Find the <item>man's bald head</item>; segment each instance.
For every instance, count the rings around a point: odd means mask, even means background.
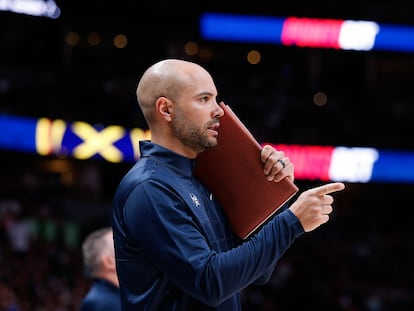
[[[156,63],[146,70],[141,78],[136,91],[137,99],[141,109],[149,125],[153,119],[153,115],[155,110],[155,102],[159,97],[164,96],[172,100],[177,100],[182,90],[186,87],[190,86],[189,82],[192,76],[198,69],[206,72],[204,68],[194,63],[187,61],[175,59],[167,59]]]

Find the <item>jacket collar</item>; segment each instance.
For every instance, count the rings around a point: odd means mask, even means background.
[[[195,159],[190,159],[160,145],[151,142],[147,140],[140,140],[139,143],[141,158],[147,157],[151,157],[161,161],[182,175],[189,177],[192,177],[192,173],[196,163]]]

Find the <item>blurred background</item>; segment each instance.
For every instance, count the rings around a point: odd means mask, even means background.
[[[68,148],[111,126],[146,131],[147,127],[136,102],[135,89],[140,76],[149,65],[163,58],[180,58],[195,61],[209,70],[215,79],[220,99],[229,104],[259,141],[299,149],[308,145],[329,149],[330,169],[319,167],[318,154],[303,152],[299,163],[296,152],[291,154],[298,174],[296,182],[302,191],[333,179],[347,183],[346,191],[337,194],[331,221],[314,232],[300,237],[281,260],[270,283],[265,286],[247,288],[243,293],[244,310],[290,310],[386,311],[414,310],[413,230],[410,218],[414,177],[414,121],[414,33],[413,4],[401,0],[387,1],[290,1],[279,3],[268,1],[140,1],[102,1],[2,0],[0,7],[0,310],[27,311],[75,311],[90,283],[83,275],[80,244],[86,234],[96,228],[109,225],[112,196],[119,181],[134,160],[106,157],[104,151],[81,157]],[[226,33],[231,37],[218,39],[204,36],[201,21],[206,12],[277,18],[283,26],[287,17],[342,21],[347,20],[371,21],[380,26],[376,45],[362,50],[328,46],[329,40],[299,27],[297,31],[320,38],[322,43],[288,45],[275,34],[276,42],[234,39],[240,28],[218,28],[218,33]],[[42,131],[53,138],[56,129],[40,127],[43,121],[64,121],[66,133],[62,141],[68,140],[69,132],[78,139],[57,150],[42,148]],[[350,160],[358,162],[357,177],[347,174],[349,157],[340,157],[342,150],[373,150],[378,162],[367,164],[355,154]],[[77,122],[84,125],[77,132],[68,126]],[[311,176],[301,172],[307,169],[317,171]],[[378,44],[383,37],[387,44]],[[360,171],[369,171],[358,178]],[[351,39],[359,35],[354,31]]]

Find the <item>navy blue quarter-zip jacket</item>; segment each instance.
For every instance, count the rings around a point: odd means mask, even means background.
[[[264,283],[269,280],[277,262],[297,237],[304,232],[300,222],[290,210],[286,209],[274,217],[247,241],[240,241],[234,235],[220,206],[210,193],[193,175],[193,170],[196,160],[189,159],[148,141],[140,141],[141,157],[121,181],[114,198],[113,207],[113,225],[116,260],[123,310],[211,310],[234,311],[241,310],[240,292],[249,285]]]

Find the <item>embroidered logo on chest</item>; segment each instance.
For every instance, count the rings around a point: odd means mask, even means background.
[[[200,203],[198,198],[197,197],[194,193],[190,193],[190,197],[193,202],[194,203],[196,207],[200,206]]]

